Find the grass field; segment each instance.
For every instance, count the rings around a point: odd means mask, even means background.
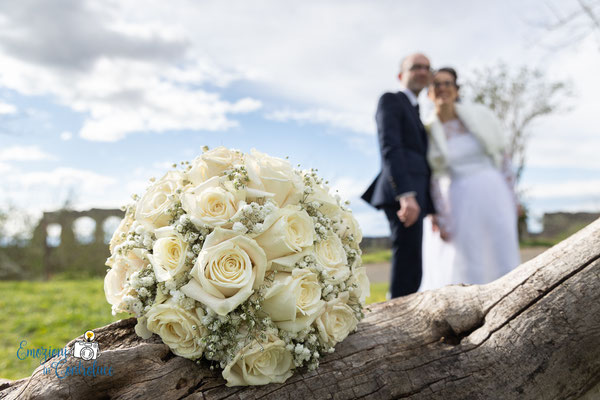
[[[22,340],[28,341],[26,347],[30,349],[44,347],[61,348],[72,339],[82,334],[87,330],[99,327],[129,315],[123,314],[116,316],[111,315],[110,306],[105,299],[103,291],[103,279],[97,278],[84,280],[56,280],[48,282],[12,281],[0,281],[0,309],[2,310],[4,323],[0,325],[0,378],[16,379],[28,376],[39,364],[39,360],[34,359],[18,360],[17,351]],[[388,249],[375,251],[363,254],[363,263],[368,264],[389,262],[392,253]],[[384,301],[388,287],[388,283],[372,283],[371,288],[371,295],[367,300],[367,304]]]
[[[119,319],[129,317],[125,314],[112,317],[110,307],[104,298],[102,278],[89,280],[36,282],[16,282],[10,281],[0,282],[0,308],[4,316],[4,323],[0,324],[0,378],[15,379],[29,376],[39,364],[39,359],[28,358],[24,360],[17,359],[17,351],[22,340],[28,341],[22,348],[62,348],[71,340],[88,330],[102,326]],[[371,288],[372,296],[366,301],[369,303],[384,301],[388,284],[373,284]]]
[[[391,260],[391,249],[383,249],[381,250],[375,250],[371,252],[363,253],[362,258],[363,264],[373,264],[387,262]]]
[[[4,323],[0,324],[0,378],[16,379],[28,376],[38,366],[40,360],[29,358],[22,360],[17,359],[17,351],[22,340],[28,341],[22,348],[62,348],[66,343],[90,329],[102,326],[125,316],[112,317],[110,307],[104,298],[102,278],[90,280],[37,282],[16,282],[10,281],[0,282],[0,291],[2,295],[0,302]]]
[[[373,249],[373,250],[365,252],[362,255],[363,264],[374,264],[388,262],[391,260],[391,249]],[[529,239],[520,241],[519,246],[521,249],[525,249],[535,247],[551,247],[555,245],[566,238],[571,235],[564,234],[557,238],[553,239]],[[576,233],[575,229],[572,233]]]

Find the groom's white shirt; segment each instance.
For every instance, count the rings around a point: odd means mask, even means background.
[[[404,88],[400,91],[403,93],[407,96],[409,100],[413,107],[417,106],[418,102],[418,98],[417,97],[411,90],[407,88]]]
[[[455,103],[455,110],[459,119],[465,126],[468,132],[474,135],[480,142],[489,156],[497,167],[501,166],[506,145],[505,140],[504,131],[500,123],[492,111],[486,107],[479,104],[473,104]],[[437,176],[447,173],[447,160],[448,154],[447,145],[447,141],[443,126],[434,111],[426,121],[425,126],[430,138],[428,150],[428,161],[432,169],[433,174]]]

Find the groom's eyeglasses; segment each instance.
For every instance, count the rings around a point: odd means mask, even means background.
[[[408,69],[411,71],[423,70],[429,72],[431,71],[431,67],[429,65],[421,64],[414,64]]]
[[[433,82],[433,85],[435,89],[439,89],[443,87],[447,88],[455,86],[455,83],[452,81],[439,81],[437,82]]]

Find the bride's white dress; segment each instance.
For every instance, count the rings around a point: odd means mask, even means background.
[[[435,203],[437,209],[446,208],[446,222],[452,237],[450,242],[443,242],[438,233],[432,233],[429,217],[424,222],[423,265],[423,278],[420,290],[434,289],[450,284],[481,284],[493,281],[517,266],[520,262],[518,243],[517,222],[515,203],[512,192],[504,176],[495,166],[477,139],[465,130],[464,126],[457,120],[444,123],[444,129],[448,134],[447,146],[448,150],[449,184],[444,185],[444,181],[438,182],[440,189]]]

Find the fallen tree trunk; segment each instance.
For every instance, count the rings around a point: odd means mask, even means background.
[[[256,387],[226,387],[218,372],[173,355],[156,335],[148,340],[142,340],[134,334],[135,319],[123,320],[95,330],[102,352],[97,362],[112,367],[113,376],[70,376],[60,380],[53,373],[44,375],[41,366],[27,379],[0,384],[0,398],[71,398],[100,399],[165,398],[216,399],[349,398],[474,399],[543,399],[600,398],[600,219],[585,229],[493,283],[480,286],[450,286],[439,290],[421,293],[370,306],[370,310],[356,333],[337,346],[336,352],[324,358],[318,370],[311,372],[302,369],[285,383]],[[71,356],[66,365],[76,364]]]

